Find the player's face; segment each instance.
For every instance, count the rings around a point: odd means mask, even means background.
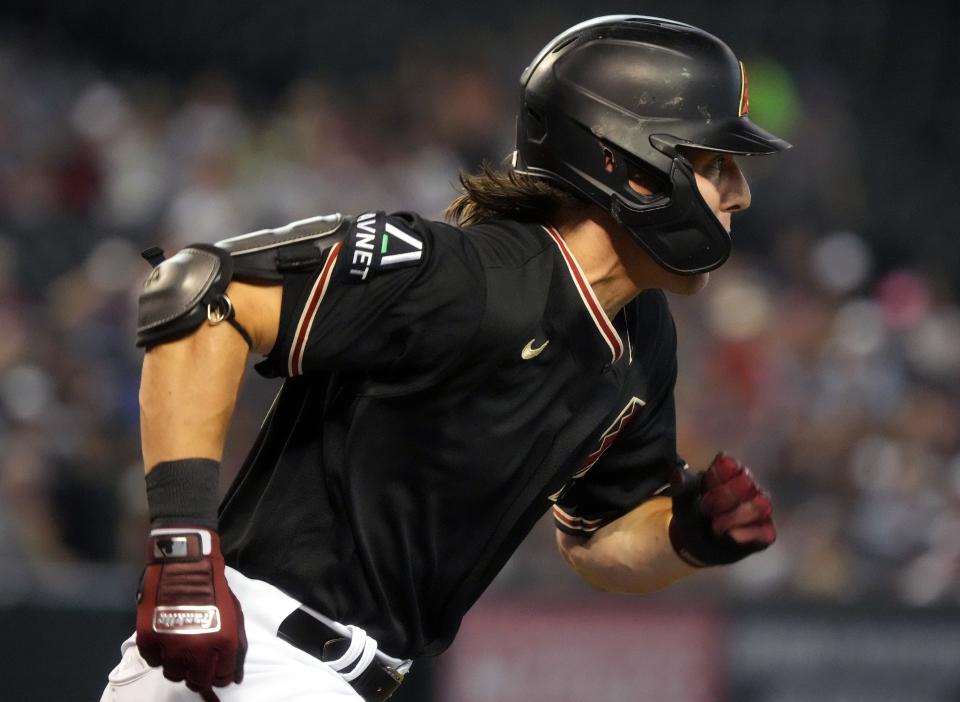
[[[743,210],[750,206],[751,196],[749,187],[733,155],[687,147],[683,152],[693,166],[697,185],[702,198],[727,232],[731,232],[731,219],[734,212]],[[704,288],[709,280],[709,272],[690,275],[675,274],[657,266],[656,270],[657,286],[674,293],[688,295],[697,293]],[[630,186],[640,194],[651,194],[650,190],[640,183],[630,180]]]
[[[751,192],[734,155],[693,148],[688,148],[683,151],[693,166],[699,191],[703,199],[727,231],[731,232],[731,218],[733,213],[748,208],[751,202]]]

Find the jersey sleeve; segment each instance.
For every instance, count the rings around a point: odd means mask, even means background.
[[[678,462],[683,463],[677,454],[674,391],[677,376],[676,335],[672,319],[667,311],[656,354],[648,361],[660,383],[651,384],[652,394],[644,401],[637,397],[629,403],[601,438],[598,449],[586,458],[584,464],[558,495],[553,507],[553,515],[556,527],[567,534],[589,535],[654,496],[667,489],[671,472]]]
[[[288,377],[333,370],[402,379],[407,383],[427,384],[431,377],[439,376],[458,357],[457,349],[463,346],[479,326],[484,298],[484,279],[475,255],[459,229],[409,215],[378,212],[361,215],[352,222],[344,240],[334,246],[315,270],[284,275],[280,325],[276,344],[258,370],[262,375]]]

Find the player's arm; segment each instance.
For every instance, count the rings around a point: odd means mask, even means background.
[[[229,588],[217,532],[218,476],[225,438],[250,349],[268,353],[279,330],[281,286],[231,283],[235,263],[227,250],[196,244],[157,265],[141,292],[138,316],[138,345],[146,347],[140,394],[142,444],[151,530],[146,543],[146,565],[137,600],[137,646],[148,665],[161,667],[165,678],[184,682],[208,702],[218,699],[212,688],[241,682],[247,645],[242,610]]]
[[[696,568],[682,560],[671,545],[667,530],[672,516],[671,499],[656,496],[588,536],[573,535],[557,530],[557,544],[562,555],[572,569],[595,589],[612,592],[643,593],[664,588],[692,574]]]
[[[671,479],[671,498],[654,497],[588,536],[573,536],[557,530],[558,548],[571,567],[595,588],[608,591],[641,593],[653,591],[671,585],[703,567],[733,563],[772,544],[776,537],[769,495],[761,489],[751,472],[730,456],[720,453],[704,473],[694,473],[684,466],[676,468]]]

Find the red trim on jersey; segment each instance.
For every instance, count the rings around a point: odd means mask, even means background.
[[[587,519],[571,516],[564,511],[557,505],[553,505],[553,517],[567,528],[587,532],[592,532],[598,530],[602,524],[603,519]]]
[[[578,263],[559,234],[553,227],[545,226],[545,229],[560,249],[570,274],[577,286],[580,296],[598,329],[611,349],[613,362],[617,361],[623,354],[623,345],[618,333],[604,311]]]
[[[288,362],[288,371],[290,377],[302,374],[302,363],[308,337],[317,313],[318,307],[326,292],[341,244],[337,242],[330,250],[328,257],[309,294],[296,330]]]
[[[625,426],[631,421],[636,412],[637,408],[644,406],[645,402],[639,398],[633,397],[610,426],[606,430],[601,438],[598,448],[587,456],[578,471],[571,476],[572,480],[580,478],[588,472],[597,462],[604,453],[609,449]]]

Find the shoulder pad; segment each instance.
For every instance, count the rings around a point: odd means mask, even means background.
[[[234,261],[234,278],[251,282],[280,282],[284,273],[311,269],[323,263],[323,254],[346,235],[351,219],[336,213],[296,221],[279,228],[261,230],[215,242],[216,246],[229,252]]]

